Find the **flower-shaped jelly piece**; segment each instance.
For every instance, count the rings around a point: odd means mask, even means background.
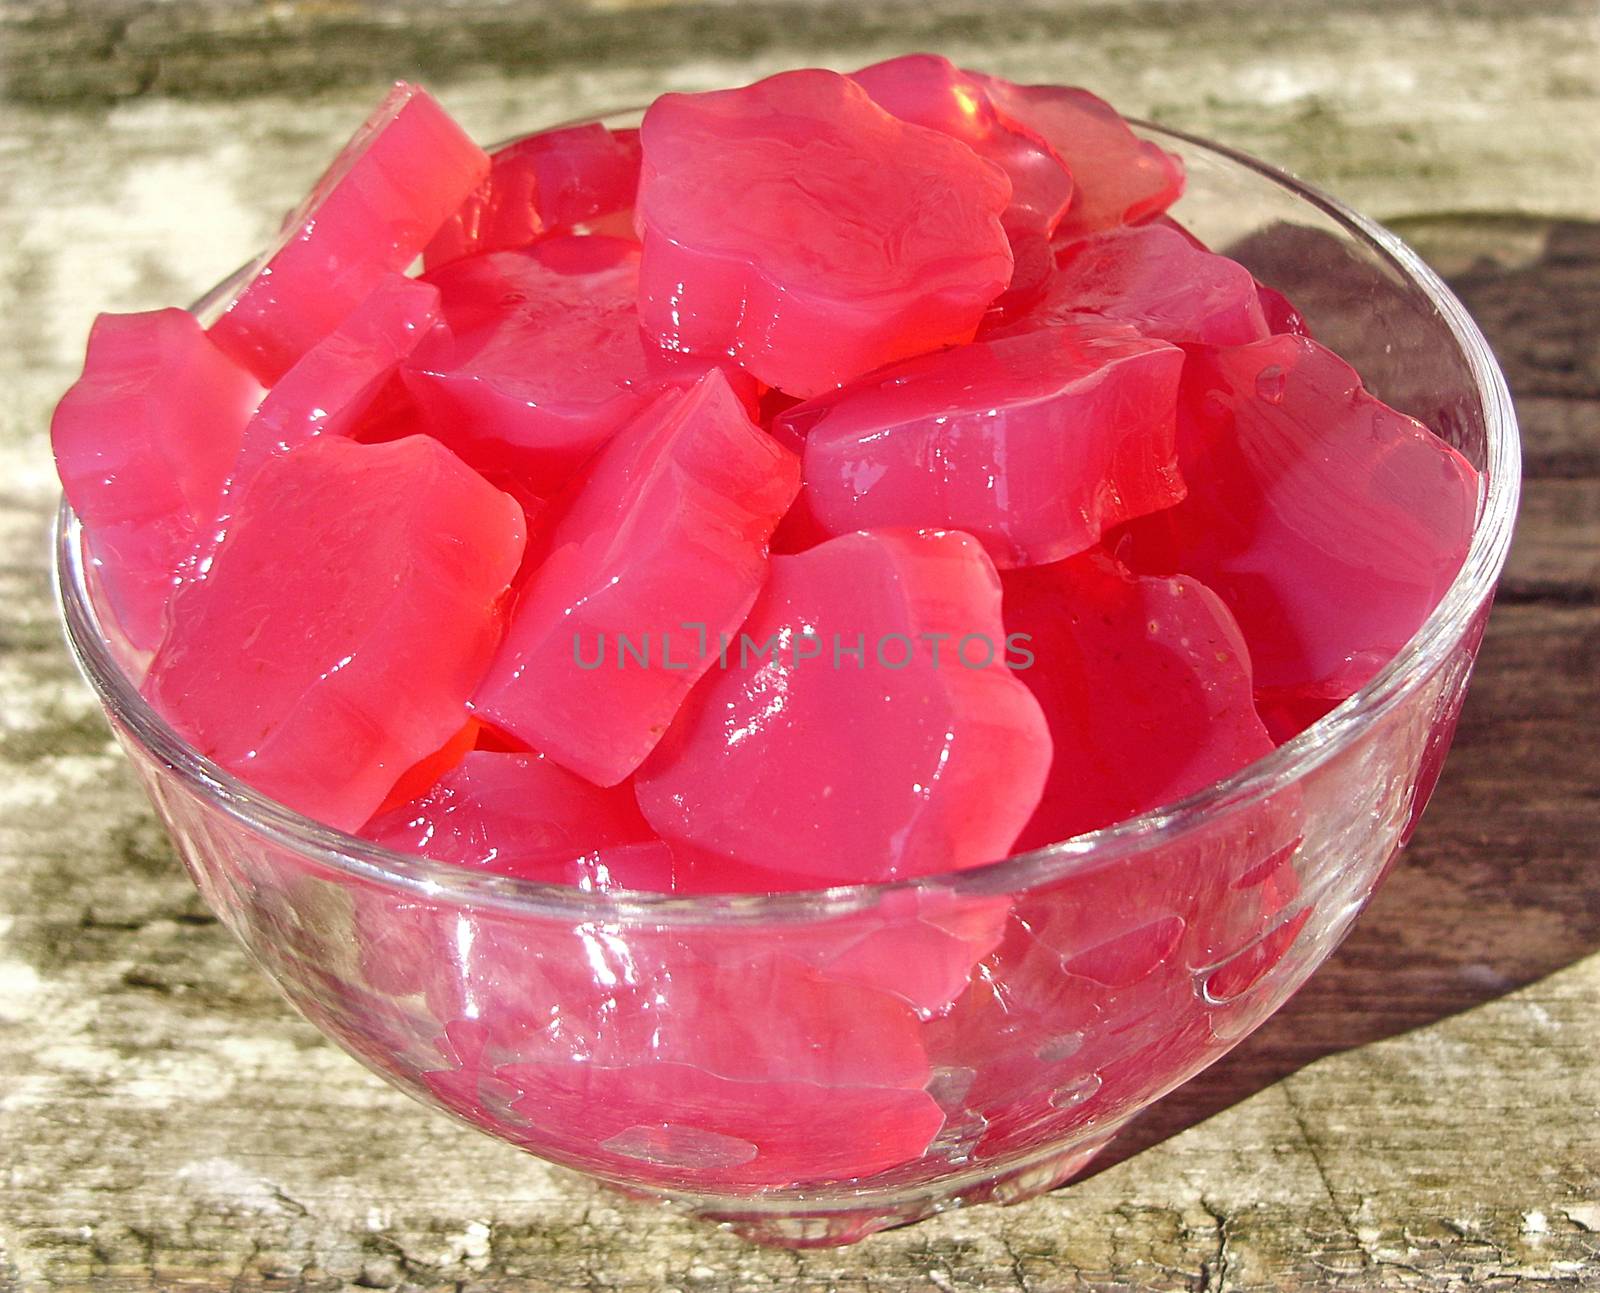
[[[691,385],[715,363],[663,354],[640,331],[636,307],[640,250],[635,242],[604,236],[555,235],[520,251],[498,252],[454,261],[425,278],[439,289],[447,331],[431,334],[403,367],[404,380],[433,434],[486,474],[514,476],[541,497],[555,493],[596,449],[665,388]],[[745,377],[740,393],[753,394]]]
[[[168,309],[136,314],[99,316],[91,332],[82,375],[60,400],[51,420],[51,442],[65,494],[81,522],[100,587],[124,636],[136,648],[152,650],[163,637],[166,607],[195,550],[216,518],[246,423],[264,393],[256,380],[219,350],[187,311]]]
[[[242,497],[206,577],[181,588],[171,613],[174,626],[153,660],[144,690],[153,703],[197,749],[268,796],[336,828],[355,829],[370,817],[403,771],[443,744],[468,716],[464,706],[498,643],[502,625],[500,602],[519,564],[525,539],[521,508],[425,436],[368,446],[337,437],[319,437],[263,465]]]
[[[665,838],[820,883],[863,883],[965,868],[1003,857],[1036,806],[1049,764],[1050,742],[1037,702],[1008,666],[997,574],[975,539],[956,532],[885,531],[842,536],[799,555],[772,557],[768,582],[726,661],[704,678],[635,782],[644,815]]]
[[[817,394],[887,362],[970,338],[985,308],[1010,282],[1013,261],[1000,217],[1010,203],[1011,185],[1003,171],[954,138],[899,120],[877,106],[859,85],[837,74],[815,69],[780,74],[742,89],[661,96],[648,111],[640,131],[644,155],[637,211],[644,244],[639,309],[645,329],[666,348],[702,356],[731,357],[763,382],[800,397]]]
[[[1066,165],[1038,135],[999,115],[980,81],[941,56],[913,53],[874,64],[851,74],[880,107],[902,120],[952,136],[1004,170],[1012,183],[1012,197],[1001,218],[1015,244],[1018,236],[1026,234],[1047,238],[1053,233],[1073,198],[1073,179]]]
[[[1096,545],[1105,529],[1171,505],[1183,496],[1172,440],[1183,353],[1173,345],[1142,337],[1124,324],[1082,317],[905,360],[784,413],[778,421],[778,435],[803,444],[806,519],[827,534],[890,526],[958,528],[976,535],[1001,568],[1058,561]]]

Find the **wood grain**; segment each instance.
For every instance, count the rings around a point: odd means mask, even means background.
[[[0,576],[0,1289],[146,1289],[865,1290],[1600,1289],[1600,751],[1600,247],[1595,14],[1592,4],[1311,5],[1108,3],[982,9],[948,2],[428,4],[186,2],[0,3]],[[45,531],[54,491],[44,431],[50,405],[72,376],[92,312],[187,301],[247,255],[387,77],[421,72],[440,80],[446,101],[483,137],[680,87],[728,82],[798,60],[847,65],[923,43],[1019,76],[1080,79],[1137,110],[1280,160],[1397,225],[1454,283],[1502,356],[1524,424],[1529,472],[1522,523],[1451,762],[1409,855],[1338,953],[1265,1029],[1138,1121],[1088,1179],[1030,1205],[950,1215],[841,1252],[771,1252],[609,1195],[409,1103],[335,1050],[288,1010],[197,900],[61,647],[47,584]]]

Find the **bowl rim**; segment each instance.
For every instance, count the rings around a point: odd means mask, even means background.
[[[88,595],[79,523],[63,497],[56,515],[53,547],[57,606],[73,657],[121,738],[135,742],[202,797],[248,829],[332,871],[431,900],[572,920],[680,925],[817,920],[869,909],[895,899],[987,897],[1024,891],[1190,833],[1216,820],[1219,811],[1240,811],[1284,789],[1344,750],[1430,678],[1465,635],[1480,607],[1491,597],[1509,549],[1520,489],[1520,447],[1516,418],[1505,379],[1480,329],[1445,283],[1396,235],[1308,182],[1240,150],[1175,128],[1127,118],[1146,137],[1175,141],[1255,172],[1340,225],[1427,298],[1460,350],[1482,403],[1487,451],[1479,513],[1466,559],[1440,602],[1400,652],[1362,688],[1311,727],[1248,766],[1184,798],[1090,833],[960,871],[861,884],[762,894],[683,895],[621,890],[600,892],[497,875],[396,851],[315,821],[263,795],[195,750],[159,715],[117,663]],[[217,303],[254,264],[231,274],[192,307],[197,313]],[[641,111],[635,107],[540,128],[616,120]]]

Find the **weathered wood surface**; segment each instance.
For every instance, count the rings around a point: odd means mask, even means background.
[[[1600,660],[1600,88],[1594,4],[1312,5],[1137,3],[978,8],[951,4],[484,4],[22,3],[0,0],[0,922],[0,1288],[890,1290],[1600,1288]],[[1033,1204],[947,1216],[841,1252],[766,1252],[609,1195],[409,1104],[294,1018],[197,901],[60,646],[46,578],[45,526],[54,493],[43,431],[50,403],[70,379],[92,311],[186,301],[244,257],[387,77],[423,71],[484,137],[679,86],[725,83],[796,60],[841,64],[927,43],[1014,74],[1084,80],[1125,105],[1279,159],[1399,226],[1452,277],[1502,353],[1524,420],[1530,474],[1522,528],[1449,769],[1409,855],[1336,957],[1264,1030],[1137,1123],[1093,1177]]]

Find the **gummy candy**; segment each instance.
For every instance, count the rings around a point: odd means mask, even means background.
[[[1074,197],[1072,176],[1059,157],[1037,135],[999,116],[981,82],[939,55],[913,54],[890,59],[853,72],[850,78],[863,87],[878,105],[899,119],[959,138],[981,156],[1001,167],[1013,183],[1011,201],[1001,217],[1015,246],[1018,235],[1051,236]]]
[[[883,531],[841,536],[799,555],[772,557],[768,582],[722,667],[706,675],[635,782],[644,815],[663,837],[764,867],[825,882],[861,883],[965,868],[1002,857],[1035,808],[1049,766],[1050,741],[1037,703],[1011,670],[999,615],[999,578],[976,540],[956,532]],[[870,763],[861,760],[862,741],[870,742]]]
[[[1231,614],[1214,593],[1194,578],[1133,578],[1098,548],[1066,562],[1006,572],[1002,579],[1007,632],[1026,634],[1036,663],[1019,675],[1038,699],[1051,729],[1054,757],[1040,807],[1016,843],[1019,849],[1042,847],[1176,801],[1239,770],[1275,748],[1254,708],[1249,653]]]
[[[1087,549],[1120,522],[1170,506],[1183,496],[1171,438],[1183,353],[1171,345],[1141,337],[1124,325],[1081,317],[908,360],[780,415],[778,433],[804,442],[805,507],[823,532],[835,534],[885,526],[954,527],[976,534],[999,567],[1048,563]]]
[[[201,752],[279,802],[335,827],[355,829],[368,819],[402,771],[444,743],[466,720],[465,704],[496,646],[502,628],[498,602],[516,571],[525,541],[520,510],[435,442],[419,436],[376,446],[320,437],[262,465],[240,502],[206,579],[186,584],[174,600],[171,631],[154,658],[144,689],[153,703]]]
[[[425,91],[400,81],[329,166],[304,202],[286,218],[279,240],[209,331],[219,347],[269,385],[366,298],[386,273],[404,271],[443,224],[487,176],[490,161]]]
[[[1297,307],[1283,294],[1263,284],[1257,283],[1257,291],[1262,313],[1270,335],[1291,334],[1306,337],[1313,336],[1309,325]]]
[[[557,491],[595,450],[666,387],[691,385],[714,364],[661,354],[640,332],[636,311],[639,253],[636,243],[608,237],[557,235],[521,251],[492,253],[456,261],[425,277],[439,290],[448,332],[431,335],[406,364],[402,374],[432,433],[483,472],[518,477],[532,492],[547,497]]]
[[[375,811],[375,818],[425,795],[442,778],[458,766],[468,754],[478,747],[478,742],[486,729],[478,719],[470,717],[445,743],[403,772],[390,788],[385,798]]]
[[[66,496],[83,526],[99,585],[121,630],[135,647],[156,648],[164,631],[164,615],[183,568],[216,516],[245,426],[263,393],[259,384],[218,350],[187,311],[167,309],[138,314],[99,316],[91,331],[83,374],[60,400],[51,422],[52,447]]]
[[[798,462],[754,425],[720,372],[713,370],[687,392],[666,392],[614,438],[541,519],[530,578],[521,590],[505,640],[473,702],[484,716],[569,769],[601,785],[614,785],[634,770],[658,741],[691,686],[716,660],[706,641],[736,630],[757,594],[765,571],[767,540],[798,488]]]
[[[1279,704],[1296,697],[1328,701],[1353,693],[1404,646],[1443,595],[1465,559],[1476,517],[1479,478],[1469,463],[1428,429],[1367,394],[1354,370],[1316,341],[1286,333],[1243,347],[1199,350],[1191,356],[1180,408],[1177,455],[1189,493],[1179,506],[1129,525],[1117,538],[1115,550],[1142,572],[1192,574],[1217,593],[1233,612],[1249,646],[1257,690]]]
[[[468,255],[525,247],[545,231],[585,226],[604,217],[631,211],[638,184],[640,153],[637,130],[614,131],[595,123],[540,132],[511,143],[491,155],[489,177],[438,232],[422,253],[428,270]]]
[[[545,960],[556,1017],[598,1024],[585,1038],[566,1038],[542,1057],[535,1039],[505,1048],[521,1055],[493,1071],[521,1093],[508,1107],[529,1125],[525,1135],[544,1152],[661,1181],[775,1186],[875,1173],[921,1156],[943,1124],[943,1114],[924,1088],[929,1072],[911,1009],[883,994],[818,978],[780,954],[755,962],[734,975],[701,961],[688,948],[652,950],[647,943],[630,951],[622,977],[597,975],[587,958],[573,975]]]
[[[987,92],[1001,116],[1036,134],[1054,150],[1074,177],[1074,200],[1056,230],[1058,237],[1081,236],[1125,224],[1135,224],[1164,212],[1183,192],[1184,176],[1181,160],[1151,142],[1138,138],[1116,110],[1093,94],[1078,87],[1012,84],[992,76],[969,73]]]
[[[1263,1007],[1249,989],[1290,951],[1307,917],[1292,860],[1298,837],[1298,804],[1292,793],[1260,803],[1244,816],[1209,823],[1168,845],[1082,866],[1020,897],[999,946],[975,969],[970,990],[923,1034],[934,1069],[972,1074],[960,1090],[960,1112],[976,1161],[993,1161],[1091,1127],[1110,1133],[1121,1120],[1213,1059],[1232,1043],[1215,1030],[1238,1016],[1258,1017]],[[1206,1001],[1203,992],[1225,986],[1231,997]]]
[[[384,392],[401,363],[433,328],[438,318],[439,294],[433,286],[396,274],[386,274],[362,303],[325,337],[312,346],[272,387],[243,432],[238,459],[229,476],[229,491],[238,494],[268,456],[284,452],[314,436],[351,434]]]
[[[618,846],[658,844],[639,812],[631,787],[600,788],[563,769],[541,754],[471,751],[418,797],[368,823],[362,834],[390,848],[523,879],[604,889],[621,880],[605,867],[606,857],[641,862],[652,856],[662,864],[658,872],[628,874],[628,889],[671,889],[671,858],[665,846],[629,850]]]
[[[1256,284],[1247,270],[1229,259],[1195,248],[1185,236],[1162,226],[1117,229],[1065,244],[1057,253],[1055,270],[1039,303],[1005,326],[1006,333],[1061,317],[1090,314],[1129,324],[1143,335],[1171,342],[1243,345],[1270,335]]]
[[[742,89],[658,98],[640,128],[644,155],[637,211],[643,238],[639,307],[643,326],[667,349],[703,356],[730,356],[763,382],[795,396],[809,397],[897,359],[970,338],[984,310],[1011,279],[1012,256],[999,218],[1009,204],[1011,185],[1004,172],[954,139],[890,117],[855,83],[830,71],[810,70],[780,74]]]

